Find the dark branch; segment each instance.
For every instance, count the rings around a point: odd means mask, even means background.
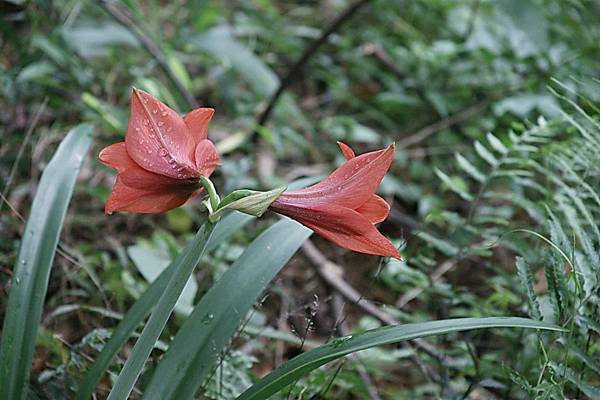
[[[406,148],[423,141],[430,137],[430,136],[443,129],[447,128],[465,121],[482,111],[490,104],[490,100],[483,100],[453,115],[443,118],[432,124],[427,126],[412,134],[396,142],[396,148],[401,149]]]
[[[181,81],[176,75],[167,62],[161,50],[155,42],[143,31],[141,27],[137,26],[130,16],[111,0],[101,0],[99,3],[101,7],[130,32],[142,45],[147,51],[157,62],[160,67],[185,99],[191,108],[197,108],[198,104],[194,97],[185,87]]]
[[[357,0],[349,6],[334,20],[323,31],[320,37],[313,42],[310,46],[306,48],[304,52],[292,67],[288,70],[287,74],[283,77],[277,90],[269,100],[266,107],[257,120],[257,125],[262,126],[267,122],[278,100],[282,94],[298,75],[300,71],[313,54],[324,44],[332,33],[336,31],[358,11],[363,6],[370,2],[370,0]]]

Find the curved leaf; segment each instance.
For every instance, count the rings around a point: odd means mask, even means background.
[[[258,237],[201,300],[184,324],[170,345],[169,349],[156,369],[144,393],[144,399],[190,399],[212,370],[222,350],[228,343],[251,308],[265,288],[312,232],[295,221],[284,219],[274,225]]]
[[[142,321],[147,317],[163,292],[167,283],[173,272],[175,261],[170,264],[148,288],[130,309],[116,328],[80,384],[75,399],[82,400],[91,398],[95,388],[109,366],[112,360]],[[237,212],[232,212],[221,220],[216,226],[205,251],[210,251],[236,231],[249,222],[253,217]],[[192,242],[191,246],[196,245]]]
[[[42,175],[26,226],[14,271],[0,343],[0,398],[17,400],[24,399],[27,393],[27,383],[32,362],[38,328],[41,316],[52,264],[62,226],[80,167],[90,146],[93,127],[88,124],[82,124],[72,129],[60,145]]]
[[[376,346],[429,336],[474,329],[508,327],[516,327],[562,331],[563,329],[554,325],[539,321],[515,317],[493,317],[489,318],[466,318],[443,320],[384,327],[366,332],[358,335],[339,338],[326,345],[317,348],[297,356],[266,376],[239,396],[236,400],[261,400],[266,399],[300,378],[309,372],[325,364],[354,352],[367,349]]]
[[[207,221],[198,231],[193,241],[174,261],[171,274],[168,278],[163,291],[162,291],[142,332],[125,363],[109,395],[107,400],[125,399],[129,396],[143,368],[146,361],[160,336],[189,277],[204,253],[211,235],[214,229],[214,225]]]

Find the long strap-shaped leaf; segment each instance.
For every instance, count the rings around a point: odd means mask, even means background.
[[[110,338],[92,365],[79,386],[75,399],[84,400],[91,398],[96,386],[108,368],[112,360],[142,321],[146,318],[156,304],[174,270],[175,260],[159,276],[148,288],[130,309],[120,323],[114,330]],[[207,247],[206,251],[209,251],[227,238],[254,218],[236,211],[221,219],[215,228]]]
[[[189,277],[204,253],[215,225],[207,221],[200,229],[192,242],[177,258],[174,263],[172,274],[169,278],[142,332],[118,377],[109,395],[107,400],[124,400],[128,398],[141,372],[144,365],[169,318],[174,307]]]
[[[26,226],[15,267],[4,321],[0,346],[0,399],[23,400],[27,393],[27,384],[35,346],[36,338],[52,264],[63,222],[81,164],[89,148],[93,129],[91,125],[83,124],[72,129],[60,145],[43,173]]]
[[[191,398],[199,386],[213,369],[220,353],[230,340],[254,303],[268,284],[309,236],[312,232],[294,221],[285,219],[280,221],[259,236],[211,289],[203,297],[177,334],[155,372],[144,393],[143,399],[178,400]]]
[[[489,318],[466,318],[443,320],[384,327],[366,332],[358,335],[339,338],[326,345],[317,348],[297,356],[266,376],[239,396],[236,400],[261,400],[266,399],[300,378],[309,372],[327,363],[347,355],[351,353],[377,346],[423,337],[473,329],[510,327],[541,329],[563,331],[560,327],[544,322],[518,317],[491,317]]]

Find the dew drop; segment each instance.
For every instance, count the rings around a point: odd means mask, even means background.
[[[169,164],[172,164],[172,167],[175,168],[174,164],[176,163],[175,159],[172,158],[168,160]]]
[[[165,123],[162,121],[160,121],[156,124],[160,127],[162,127]]]
[[[140,132],[140,128],[139,127],[135,127],[135,131],[138,132]]]
[[[154,152],[150,149],[148,149],[147,152],[148,154],[152,154]]]
[[[159,150],[159,154],[164,157],[168,155],[168,151],[166,149],[162,148]]]
[[[152,112],[154,114],[158,114],[158,109],[153,109]]]
[[[208,313],[210,314],[206,314],[200,321],[205,325],[206,325],[210,324],[215,317],[214,314]]]
[[[162,111],[161,116],[166,117],[167,116],[167,112],[166,111]]]

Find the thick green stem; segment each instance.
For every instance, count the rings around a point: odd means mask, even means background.
[[[212,182],[207,178],[203,176],[200,177],[200,182],[205,189],[206,189],[209,196],[210,205],[211,207],[211,213],[215,211],[218,207],[220,202],[220,199]]]

